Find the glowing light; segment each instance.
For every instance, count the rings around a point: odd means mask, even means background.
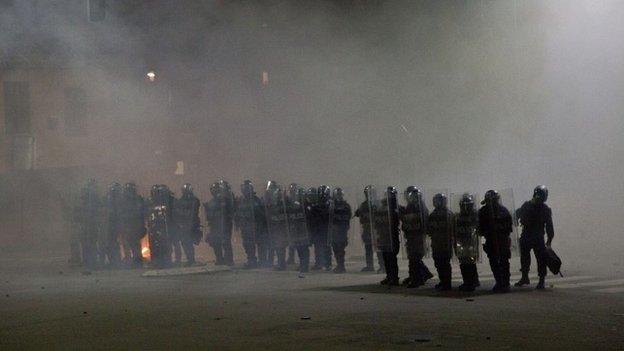
[[[145,237],[141,239],[141,254],[144,260],[150,260],[151,256],[151,254],[149,246],[149,240],[147,234]]]
[[[147,77],[150,82],[154,82],[156,78],[156,75],[154,71],[148,71],[146,75]]]
[[[269,83],[269,73],[267,71],[263,71],[262,74],[262,85],[267,86]]]

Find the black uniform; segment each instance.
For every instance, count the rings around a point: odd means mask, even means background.
[[[419,203],[409,203],[405,206],[401,206],[399,211],[402,230],[406,240],[406,248],[408,257],[409,277],[406,283],[411,287],[416,287],[424,284],[425,281],[433,276],[422,260],[425,254],[425,239],[428,223],[429,211],[424,202],[424,200]]]
[[[345,250],[348,243],[348,231],[350,227],[350,222],[352,215],[351,206],[344,200],[332,200],[332,204],[330,206],[330,226],[328,235],[335,258],[337,266],[335,272],[340,273],[345,271]]]
[[[206,235],[206,240],[214,250],[217,265],[234,265],[231,239],[232,233],[234,205],[230,192],[225,192],[204,203],[204,208],[208,227],[208,231]]]
[[[478,218],[476,210],[474,207],[471,211],[461,211],[455,215],[455,252],[460,264],[460,269],[463,279],[463,283],[459,290],[473,291],[475,287],[480,286],[476,263],[478,259],[478,254],[479,250],[476,238],[476,233],[478,226]]]
[[[301,203],[305,200],[302,193],[297,194],[297,199],[287,198],[286,209],[288,219],[290,248],[295,248],[299,258],[299,271],[302,273],[308,272],[309,268],[310,254],[309,250],[310,240],[307,222],[306,209],[305,204]]]
[[[356,210],[354,216],[359,218],[360,225],[362,229],[361,238],[364,244],[365,250],[365,259],[366,265],[362,271],[374,271],[373,252],[374,254],[372,239],[371,228],[369,202],[364,200]],[[376,252],[377,260],[380,267],[380,271],[385,272],[385,267],[382,254],[380,252]]]
[[[174,199],[172,194],[168,187],[164,185],[155,185],[152,189],[147,212],[147,225],[151,259],[154,266],[158,268],[163,268],[171,266],[171,250],[172,248],[170,234],[172,223],[172,210]]]
[[[142,262],[142,254],[140,241],[146,235],[145,222],[145,206],[144,199],[134,191],[125,189],[123,194],[121,206],[122,210],[121,215],[121,238],[123,247],[126,254],[125,260],[130,261],[136,266],[141,266]]]
[[[440,281],[438,288],[443,290],[447,290],[451,288],[452,270],[450,262],[452,257],[452,237],[454,220],[453,213],[446,207],[438,207],[433,210],[429,216],[428,221],[428,232],[431,238],[432,255],[434,262]]]
[[[277,257],[277,265],[275,268],[278,270],[286,270],[286,249],[288,245],[288,223],[285,205],[282,197],[272,198],[269,195],[266,205],[267,223],[269,234],[270,247],[275,253]]]
[[[120,185],[116,183],[109,189],[106,200],[106,206],[104,210],[106,223],[104,231],[99,244],[100,248],[100,262],[104,265],[108,263],[111,266],[118,266],[120,262],[120,255],[119,236],[121,229],[121,215],[122,189]]]
[[[200,203],[199,199],[189,192],[185,192],[179,199],[175,200],[173,207],[173,220],[175,227],[176,235],[176,239],[180,241],[183,250],[187,259],[187,265],[191,265],[195,263],[195,252],[194,245],[198,245],[201,240],[202,235],[200,226],[199,211]]]
[[[513,229],[512,218],[507,208],[501,205],[496,202],[492,203],[489,202],[480,208],[478,214],[480,234],[485,237],[484,251],[486,252],[496,283],[494,291],[505,291],[509,289],[510,270],[509,261],[511,254],[510,246],[511,242],[510,235]]]
[[[309,219],[312,242],[314,246],[315,258],[315,263],[313,269],[319,269],[323,267],[327,269],[331,269],[331,249],[328,244],[329,211],[329,201],[321,199],[309,208]]]
[[[522,273],[527,276],[530,269],[531,260],[529,251],[533,250],[537,263],[539,277],[545,277],[547,273],[547,269],[545,259],[546,244],[544,238],[546,233],[549,243],[554,236],[554,232],[552,218],[552,212],[547,204],[533,201],[527,201],[518,209],[516,214],[523,228],[520,240],[521,268]]]
[[[85,267],[89,269],[97,269],[97,247],[98,233],[101,229],[101,221],[100,221],[102,202],[97,193],[94,184],[86,187],[82,192],[75,213],[79,228],[79,234],[82,257],[82,262]]]
[[[389,199],[387,197],[380,201],[378,205],[373,205],[374,228],[376,235],[376,245],[377,250],[382,252],[383,259],[385,264],[386,274],[386,278],[380,283],[390,285],[398,285],[399,281],[397,256],[400,250],[399,233],[399,221],[398,206],[396,197],[396,193],[391,193]]]
[[[266,219],[263,205],[259,197],[254,194],[250,194],[247,196],[242,196],[236,199],[236,208],[234,220],[241,233],[243,247],[247,257],[247,262],[246,267],[251,268],[256,267],[259,263],[262,265],[266,263],[268,253],[266,226]]]

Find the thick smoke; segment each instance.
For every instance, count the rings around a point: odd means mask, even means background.
[[[86,20],[86,1],[12,1],[0,8],[0,46],[4,59],[31,60],[29,54],[43,50],[45,59],[63,68],[62,81],[79,83],[90,93],[90,134],[80,140],[59,138],[65,164],[99,166],[102,181],[135,179],[144,187],[162,181],[175,187],[190,180],[205,199],[210,181],[222,176],[236,184],[249,177],[259,184],[268,178],[311,185],[326,183],[357,189],[368,183],[405,185],[414,183],[426,188],[448,187],[454,191],[515,188],[516,205],[530,197],[533,186],[542,183],[550,187],[557,239],[555,243],[571,266],[597,262],[596,257],[606,258],[600,269],[621,265],[619,215],[624,205],[622,119],[624,74],[624,4],[618,1],[239,1],[108,1],[107,19],[99,23]],[[155,84],[146,83],[144,74],[152,68],[159,76]],[[175,162],[185,161],[185,176],[174,176]],[[268,72],[268,84],[262,85],[262,72]]]

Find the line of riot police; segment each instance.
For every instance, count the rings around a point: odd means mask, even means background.
[[[172,264],[172,251],[177,263],[181,262],[182,249],[187,257],[187,265],[195,264],[194,245],[198,245],[202,236],[199,218],[199,200],[194,196],[191,184],[184,184],[180,198],[176,199],[166,185],[155,185],[151,188],[150,197],[146,200],[138,193],[135,183],[126,183],[123,187],[118,183],[112,183],[103,197],[98,194],[96,182],[92,178],[82,190],[72,211],[73,228],[78,232],[80,250],[72,254],[81,256],[71,258],[72,262],[81,262],[86,268],[93,269],[108,267],[142,267],[144,256],[141,242],[147,234],[149,241],[149,253],[154,267],[166,267]]]
[[[232,234],[234,227],[240,231],[247,260],[243,268],[273,267],[277,270],[285,270],[289,261],[294,261],[295,253],[299,259],[299,271],[308,272],[310,268],[310,246],[314,248],[314,263],[311,270],[332,270],[332,249],[336,262],[335,273],[345,273],[345,249],[348,243],[348,233],[351,217],[351,206],[345,201],[343,191],[339,188],[334,189],[333,196],[329,187],[323,185],[307,191],[293,182],[286,193],[276,181],[269,181],[262,198],[257,196],[252,182],[246,179],[241,186],[241,196],[235,196],[229,184],[223,180],[219,180],[210,186],[211,199],[203,204],[206,223],[205,240],[214,251],[216,265],[234,265]],[[95,180],[89,180],[73,209],[73,222],[78,234],[80,250],[72,259],[90,269],[126,266],[140,267],[143,263],[142,241],[147,235],[149,246],[149,255],[152,267],[161,268],[182,264],[182,251],[186,257],[186,265],[195,265],[195,246],[199,245],[203,235],[199,217],[200,201],[194,194],[190,184],[184,184],[178,199],[166,185],[159,184],[151,187],[149,199],[144,199],[138,194],[135,183],[128,183],[123,187],[118,183],[111,184],[105,196],[99,196]]]
[[[514,205],[501,200],[501,195],[495,190],[488,190],[478,210],[476,204],[477,195],[469,192],[457,194],[446,191],[434,192],[431,213],[422,191],[414,186],[407,187],[403,194],[404,204],[400,204],[396,188],[387,186],[378,197],[379,187],[369,185],[364,188],[364,198],[353,214],[341,188],[332,189],[325,185],[305,189],[293,182],[286,189],[275,181],[269,181],[261,198],[257,196],[252,182],[246,179],[240,186],[241,196],[235,196],[229,184],[222,179],[210,185],[211,199],[203,204],[207,227],[204,240],[214,249],[215,265],[234,265],[232,234],[234,227],[240,231],[247,260],[243,268],[271,267],[284,271],[297,254],[299,261],[298,270],[303,273],[312,270],[332,270],[332,255],[336,263],[334,273],[345,273],[345,254],[352,215],[359,218],[365,250],[366,265],[361,271],[374,271],[373,253],[377,252],[379,271],[387,273],[382,285],[400,285],[397,258],[401,246],[400,231],[405,239],[404,247],[409,263],[409,276],[401,283],[411,288],[424,285],[433,275],[423,261],[425,255],[431,254],[440,281],[435,288],[442,291],[451,289],[452,271],[451,261],[457,258],[463,280],[459,290],[472,291],[480,285],[476,264],[481,260],[481,247],[486,254],[496,283],[493,290],[497,292],[509,291],[509,266],[516,216],[524,228],[520,243],[522,278],[516,285],[521,286],[529,283],[530,250],[534,250],[538,262],[539,288],[543,289],[546,272],[545,253],[553,239],[552,212],[545,203],[548,195],[547,187],[537,186],[533,198],[512,214],[507,207]],[[121,265],[140,267],[143,261],[141,241],[147,234],[152,267],[161,268],[182,263],[182,250],[186,257],[186,265],[195,265],[195,246],[199,245],[203,235],[199,219],[200,203],[190,184],[184,184],[178,199],[166,185],[153,185],[146,201],[138,194],[135,184],[112,184],[104,197],[98,196],[95,180],[90,180],[82,191],[73,212],[74,221],[79,232],[82,264],[91,269],[106,266],[117,267]],[[312,259],[310,254],[311,246],[315,252]],[[486,240],[482,247],[480,236]],[[544,241],[545,232],[549,239]]]
[[[451,261],[455,258],[459,263],[463,282],[458,288],[463,291],[474,291],[480,284],[476,266],[480,259],[481,236],[485,241],[482,247],[487,256],[495,281],[493,292],[508,292],[510,287],[510,261],[513,244],[516,240],[512,235],[515,231],[516,217],[524,228],[520,241],[520,248],[522,278],[515,286],[529,285],[530,250],[534,250],[538,265],[539,282],[536,289],[544,289],[546,272],[546,251],[551,245],[554,234],[551,209],[545,204],[549,191],[542,185],[535,188],[533,198],[512,214],[506,206],[513,206],[513,201],[506,205],[496,190],[487,190],[478,210],[476,204],[477,195],[473,193],[450,194],[446,191],[436,192],[432,198],[433,210],[429,211],[421,190],[414,186],[407,187],[404,193],[405,204],[401,205],[395,188],[391,186],[384,189],[380,197],[377,193],[378,187],[370,185],[364,188],[365,198],[356,211],[355,216],[359,217],[366,250],[366,267],[362,270],[369,271],[373,269],[373,249],[378,252],[380,267],[386,271],[386,277],[380,284],[392,286],[400,285],[398,271],[397,256],[400,251],[400,232],[403,232],[409,265],[409,275],[401,284],[411,288],[420,286],[433,276],[422,260],[429,248],[439,279],[436,289],[442,291],[451,290],[452,272]],[[548,240],[544,242],[545,232]]]

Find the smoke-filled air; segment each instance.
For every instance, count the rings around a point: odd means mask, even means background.
[[[0,224],[0,265],[9,270],[41,259],[42,272],[73,271],[78,278],[97,273],[82,266],[70,267],[72,244],[72,212],[90,178],[97,182],[97,192],[104,198],[111,184],[134,182],[147,204],[153,184],[167,184],[177,199],[184,184],[189,183],[200,202],[200,242],[196,247],[198,263],[220,262],[204,238],[211,225],[204,212],[213,196],[210,186],[223,179],[237,198],[243,181],[250,179],[263,202],[268,180],[276,181],[287,195],[288,184],[295,182],[305,189],[322,185],[341,188],[354,213],[365,198],[364,187],[371,184],[382,194],[388,186],[395,186],[401,203],[407,186],[418,186],[432,210],[432,195],[443,188],[453,201],[465,192],[474,192],[477,209],[488,189],[498,190],[512,215],[524,202],[532,199],[536,185],[546,185],[554,228],[553,248],[564,262],[562,270],[586,275],[613,276],[624,273],[622,218],[624,197],[624,0],[477,0],[473,1],[373,0],[205,0],[91,0],[0,0]],[[359,271],[364,263],[363,223],[354,217],[348,232],[347,271]],[[235,265],[242,265],[246,258],[241,231],[235,224],[232,235]],[[407,276],[407,255],[401,235],[400,261],[402,278]],[[512,256],[512,288],[520,261],[514,252]],[[238,284],[247,288],[256,284],[242,279]],[[310,267],[314,264],[314,248],[310,247]],[[490,270],[482,251],[483,270]],[[146,261],[142,270],[153,271]]]

